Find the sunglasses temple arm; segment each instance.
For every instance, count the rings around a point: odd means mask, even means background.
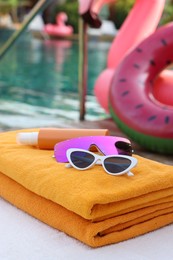
[[[134,174],[130,171],[126,173],[128,174],[126,175],[130,176],[134,176]]]
[[[73,167],[70,163],[66,163],[65,166],[67,168],[72,168]]]

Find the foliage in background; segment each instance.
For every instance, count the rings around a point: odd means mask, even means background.
[[[118,0],[115,4],[111,5],[114,9],[115,10],[111,12],[114,14],[110,18],[114,23],[115,24],[117,29],[119,29],[127,16],[135,3],[135,1],[133,0]],[[160,25],[163,25],[169,22],[173,21],[173,1],[170,0],[166,2],[162,16],[160,20]]]
[[[1,4],[0,9],[0,13],[6,13],[10,12],[12,8],[16,7],[23,1],[21,0],[0,0],[0,6]]]
[[[132,8],[135,2],[135,0],[118,0],[114,2],[116,3],[111,4],[109,19],[113,21],[117,29],[119,29],[127,16],[129,12]],[[54,18],[56,14],[57,13],[63,11],[67,13],[68,17],[68,23],[72,25],[76,34],[78,31],[78,1],[76,0],[67,0],[64,4],[58,5],[53,16]],[[173,1],[169,0],[165,5],[164,11],[162,17],[160,21],[160,25],[162,25],[171,21],[173,21]],[[145,0],[148,1],[150,0]]]
[[[113,21],[117,29],[119,29],[127,16],[129,12],[132,8],[135,2],[135,0],[118,0],[114,3],[110,4],[109,9],[109,13],[108,18]],[[68,21],[67,23],[73,26],[75,34],[76,33],[78,32],[78,20],[79,16],[78,11],[78,0],[66,0],[65,3],[61,4],[57,4],[56,8],[54,10],[51,16],[52,18],[52,22],[56,22],[55,21],[56,14],[63,11],[67,13],[68,17]],[[26,0],[0,0],[0,13],[9,12],[13,11],[12,10],[23,2],[26,2]],[[173,0],[167,0],[165,6],[164,11],[162,17],[160,21],[160,25],[162,25],[171,21],[173,21]],[[101,18],[101,19],[105,16],[103,15],[102,17],[102,13],[98,14]],[[151,0],[147,0],[145,1],[149,1]]]
[[[168,1],[166,5],[165,6],[164,11],[162,15],[162,17],[160,21],[160,25],[163,25],[172,21],[173,21],[173,1]]]
[[[133,0],[118,0],[120,1],[115,1],[117,2],[113,4],[112,3],[111,8],[114,10],[110,10],[110,14],[111,12],[112,11],[112,15],[110,17],[110,21],[111,19],[114,23],[117,29],[119,29],[127,16],[129,12],[132,8],[134,4],[135,1]]]
[[[54,11],[53,16],[53,22],[55,22],[55,18],[56,14],[63,11],[64,12],[68,15],[68,21],[67,23],[73,26],[74,32],[77,33],[78,31],[78,20],[79,16],[78,11],[78,1],[76,0],[67,0],[66,3],[58,5]],[[100,11],[102,12],[98,15],[102,18],[100,19],[106,19],[107,16],[108,18],[108,12],[107,8],[104,8]]]

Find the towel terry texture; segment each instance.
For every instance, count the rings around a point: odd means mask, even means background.
[[[53,151],[40,150],[35,147],[24,146],[16,144],[16,131],[0,133],[0,194],[2,197],[21,209],[42,221],[68,234],[93,247],[101,246],[122,241],[151,231],[173,222],[173,167],[149,160],[135,155],[138,159],[138,163],[137,167],[133,169],[134,177],[128,177],[127,175],[119,176],[113,176],[106,174],[101,166],[96,166],[86,171],[81,171],[71,168],[69,169],[65,168],[63,163],[57,163],[52,157]],[[25,131],[33,131],[29,129]]]

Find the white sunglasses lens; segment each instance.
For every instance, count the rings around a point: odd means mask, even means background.
[[[95,159],[93,155],[89,153],[81,151],[73,151],[70,156],[72,163],[77,167],[81,169],[84,169],[88,167],[93,163]]]
[[[129,168],[129,167],[131,164],[131,160],[127,158],[113,157],[109,157],[104,160],[104,165],[107,171],[113,174],[117,174],[124,171]]]

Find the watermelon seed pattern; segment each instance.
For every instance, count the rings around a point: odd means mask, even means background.
[[[143,107],[145,105],[143,104],[139,104],[135,106],[135,109],[138,109]]]
[[[125,82],[128,81],[124,78],[122,78],[118,81],[121,82]]]
[[[157,76],[168,66],[173,64],[173,22],[170,24],[160,28],[154,33],[143,41],[133,50],[125,58],[117,69],[114,77],[111,83],[111,86],[109,94],[110,110],[111,115],[119,127],[130,137],[146,147],[154,151],[164,152],[166,154],[173,154],[173,107],[167,105],[161,102],[154,97],[153,90],[155,86]],[[163,77],[168,77],[167,75]]]
[[[150,65],[155,66],[156,66],[156,64],[154,60],[150,60]]]
[[[152,121],[156,119],[158,117],[155,115],[151,116],[148,118],[148,121]]]
[[[167,60],[166,63],[168,65],[169,65],[173,62],[171,60]]]
[[[128,89],[126,92],[125,90],[122,94],[122,96],[125,96],[129,94],[129,93]]]
[[[141,54],[142,50],[141,48],[137,48],[136,50],[139,54],[140,52]]]
[[[168,124],[170,122],[170,118],[171,117],[167,116],[165,118],[165,124]]]
[[[133,68],[140,69],[140,65],[136,64],[132,65],[135,67]]]
[[[165,46],[167,46],[167,43],[165,39],[161,39],[161,43]]]

